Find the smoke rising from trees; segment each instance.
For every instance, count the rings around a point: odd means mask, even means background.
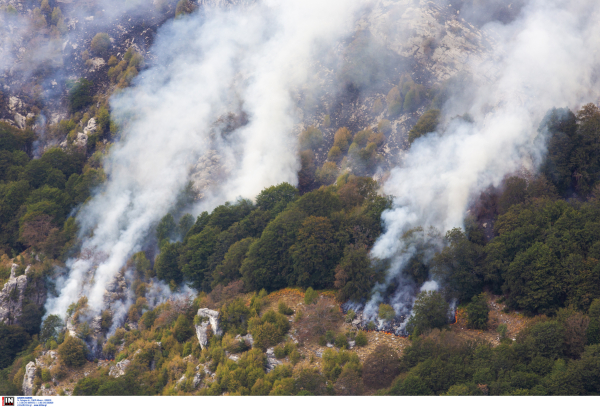
[[[310,65],[318,56],[312,52],[349,34],[353,26],[353,16],[361,2],[341,0],[323,2],[318,0],[286,1],[272,0],[248,7],[228,10],[210,9],[174,20],[161,28],[153,48],[157,60],[152,67],[142,73],[133,87],[112,99],[113,114],[122,128],[121,140],[114,146],[105,162],[107,183],[77,215],[81,226],[82,252],[90,254],[68,260],[69,278],[60,288],[60,296],[48,300],[48,314],[64,315],[67,307],[81,295],[87,295],[91,309],[101,310],[105,289],[133,253],[140,250],[155,224],[176,204],[178,193],[186,186],[191,167],[210,150],[218,153],[227,170],[201,203],[201,210],[240,197],[254,197],[265,187],[283,182],[296,183],[299,166],[295,138],[293,132],[296,121],[292,91],[306,82],[310,75]],[[249,119],[246,125],[232,132],[223,132],[213,124],[230,113],[243,114]]]
[[[508,24],[496,21],[488,23],[483,27],[495,41],[495,47],[488,60],[480,64],[469,66],[476,90],[474,94],[456,94],[442,111],[446,118],[468,113],[474,121],[457,118],[448,121],[435,132],[419,139],[413,143],[401,166],[393,170],[384,187],[386,193],[394,196],[393,208],[381,216],[386,230],[372,249],[372,257],[391,260],[392,265],[386,283],[377,286],[372,299],[365,309],[373,317],[387,287],[394,279],[401,282],[391,300],[398,313],[409,307],[418,288],[406,282],[402,271],[410,259],[413,242],[403,240],[401,236],[414,227],[433,227],[442,232],[462,226],[469,207],[482,190],[491,185],[498,186],[504,177],[521,169],[536,171],[545,153],[545,134],[537,129],[546,112],[554,106],[576,108],[589,101],[597,102],[597,71],[600,47],[597,21],[600,11],[599,3],[592,1],[571,2],[563,0],[544,1],[532,0],[523,5],[517,17]]]

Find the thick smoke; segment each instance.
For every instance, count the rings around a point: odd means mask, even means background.
[[[391,260],[392,265],[386,282],[376,287],[372,299],[366,308],[367,314],[374,316],[377,304],[383,300],[385,290],[393,280],[402,282],[391,301],[398,312],[405,313],[411,306],[417,288],[406,282],[402,273],[410,257],[411,243],[402,239],[403,234],[414,227],[433,228],[443,232],[462,225],[468,208],[483,189],[491,185],[498,186],[504,176],[523,168],[535,171],[545,152],[545,138],[536,130],[548,108],[567,106],[576,110],[582,103],[597,102],[597,72],[600,55],[599,31],[600,3],[590,0],[573,2],[565,0],[532,0],[523,6],[518,16],[507,25],[496,21],[483,27],[495,41],[495,47],[488,61],[476,66],[469,66],[477,88],[475,95],[454,95],[453,104],[444,107],[445,118],[469,113],[474,122],[455,119],[444,125],[444,129],[421,138],[413,144],[400,167],[393,170],[384,187],[385,192],[394,196],[393,208],[382,215],[385,231],[372,250],[373,257]],[[466,110],[457,110],[456,99],[470,102]]]
[[[105,186],[78,214],[83,241],[82,252],[92,255],[69,260],[70,277],[60,288],[60,295],[47,302],[48,313],[64,315],[68,306],[81,295],[87,295],[90,307],[95,310],[103,308],[104,290],[133,253],[139,250],[155,225],[176,203],[178,193],[187,184],[192,166],[211,151],[216,151],[224,168],[220,182],[207,192],[202,206],[207,209],[240,196],[253,197],[265,187],[282,182],[296,183],[299,166],[294,129],[296,123],[293,91],[306,83],[310,77],[310,63],[320,56],[313,54],[314,45],[332,44],[351,32],[357,7],[366,2],[342,0],[268,0],[253,6],[228,10],[210,9],[170,22],[160,30],[152,52],[156,57],[155,65],[142,73],[133,87],[111,100],[113,112],[122,127],[122,139],[112,149],[104,165],[108,178]],[[214,124],[230,113],[247,116],[248,124],[232,132],[222,132]]]

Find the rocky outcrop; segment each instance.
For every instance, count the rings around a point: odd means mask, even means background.
[[[32,361],[27,364],[25,368],[25,374],[23,380],[22,390],[24,396],[33,396],[33,391],[34,383],[36,368],[36,363]]]
[[[27,266],[23,275],[15,276],[19,267],[17,264],[12,264],[9,280],[5,284],[0,294],[0,321],[8,325],[19,323],[19,319],[22,314],[24,303],[28,301],[40,306],[45,302],[46,294],[43,286],[38,287],[36,282],[32,282],[29,277],[31,270],[31,266]],[[26,297],[26,290],[29,288],[30,294]],[[36,284],[34,287],[28,287],[29,284]]]
[[[283,363],[277,359],[274,354],[274,347],[273,349],[272,347],[267,349],[266,354],[267,359],[266,360],[266,371],[267,373],[273,370],[277,366]]]
[[[115,365],[111,367],[109,372],[109,376],[116,378],[124,375],[127,367],[128,367],[131,362],[129,359],[125,359],[121,361],[116,363]]]
[[[199,309],[197,314],[201,321],[200,324],[196,324],[195,328],[198,340],[203,350],[208,343],[208,333],[209,325],[213,334],[218,336],[222,335],[222,331],[219,325],[219,311],[211,310],[207,308]]]

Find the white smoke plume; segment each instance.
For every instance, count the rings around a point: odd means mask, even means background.
[[[495,49],[487,62],[469,68],[475,80],[477,92],[473,95],[454,95],[453,102],[460,99],[471,101],[465,110],[458,110],[455,104],[445,106],[443,113],[448,117],[466,113],[475,119],[473,123],[456,119],[447,123],[444,130],[424,136],[413,144],[400,167],[393,170],[384,187],[385,192],[394,196],[393,207],[382,216],[386,231],[376,243],[371,256],[382,259],[392,259],[392,265],[386,283],[376,287],[372,299],[366,308],[366,313],[374,317],[378,303],[382,301],[386,287],[393,279],[402,279],[402,271],[410,257],[402,254],[407,248],[401,237],[409,229],[419,226],[424,228],[433,227],[444,233],[453,227],[462,227],[468,207],[483,189],[491,185],[498,186],[504,176],[524,167],[534,171],[545,153],[545,139],[537,130],[544,115],[552,107],[568,107],[576,109],[584,103],[597,102],[597,75],[600,59],[600,27],[597,23],[600,13],[600,4],[592,0],[569,1],[565,0],[531,0],[523,6],[517,18],[509,24],[489,23],[484,28],[495,41]],[[392,302],[397,311],[402,311],[411,306],[414,296],[401,285]]]
[[[113,112],[123,127],[121,140],[112,149],[104,165],[108,178],[103,188],[78,214],[83,242],[82,251],[91,255],[69,260],[70,277],[60,288],[60,296],[49,300],[46,306],[49,314],[64,315],[69,305],[81,295],[88,295],[88,305],[95,310],[102,309],[104,290],[133,253],[139,250],[155,225],[175,204],[178,192],[185,186],[192,166],[210,150],[216,151],[231,170],[203,203],[203,207],[210,208],[240,196],[252,198],[265,187],[283,182],[296,183],[299,166],[294,129],[296,123],[293,90],[305,84],[310,76],[310,64],[319,56],[312,53],[316,46],[331,44],[352,32],[356,9],[366,2],[355,0],[267,0],[249,7],[226,10],[210,9],[168,23],[160,30],[152,51],[156,58],[154,65],[140,74],[134,86],[111,100]],[[248,124],[230,134],[221,134],[213,125],[218,118],[241,109],[248,116]]]

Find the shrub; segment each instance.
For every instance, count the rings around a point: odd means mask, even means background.
[[[500,339],[505,339],[508,331],[507,325],[505,324],[499,324],[496,330],[500,335]]]
[[[281,300],[278,304],[278,311],[280,314],[287,315],[291,315],[295,312],[293,310],[282,301]]]
[[[284,315],[278,314],[273,311],[269,311],[264,314],[262,318],[255,317],[250,320],[249,325],[249,329],[253,336],[255,348],[256,347],[264,350],[279,343],[288,331],[290,326],[288,320]]]
[[[119,62],[117,58],[114,55],[110,57],[107,63],[109,67],[112,67],[118,64]]]
[[[315,303],[318,297],[318,293],[311,288],[313,287],[309,287],[306,291],[305,293],[304,300],[305,304],[309,305]]]
[[[100,379],[88,377],[85,377],[77,382],[73,391],[73,395],[80,396],[86,396],[95,395],[99,388],[102,383]]]
[[[106,33],[99,33],[94,36],[91,42],[90,47],[92,51],[96,54],[100,55],[104,55],[107,53],[111,43],[109,35]]]
[[[396,102],[388,106],[388,116],[393,118],[394,117],[398,116],[402,111],[402,103]]]
[[[338,162],[342,159],[343,155],[341,148],[335,145],[329,150],[327,158],[330,161],[334,162]]]
[[[194,334],[194,330],[191,325],[187,318],[183,315],[179,315],[173,329],[173,333],[175,337],[179,343],[183,343]]]
[[[472,329],[476,329],[483,330],[487,328],[488,321],[489,317],[489,307],[487,303],[486,298],[484,294],[480,294],[475,296],[474,296],[471,302],[467,307],[467,326]]]
[[[344,126],[336,131],[334,138],[334,146],[339,148],[341,152],[345,152],[348,150],[349,144],[352,139],[352,135],[349,129]]]
[[[73,113],[78,111],[86,107],[92,103],[92,89],[93,83],[83,78],[82,78],[77,81],[67,83],[69,90],[69,99],[70,109]]]
[[[600,343],[600,299],[594,299],[589,307],[588,314],[590,319],[588,327],[586,331],[587,341],[590,345],[596,344]]]
[[[335,339],[334,345],[339,348],[346,349],[348,348],[348,342],[346,336],[343,334],[338,334]]]
[[[335,334],[333,331],[329,330],[325,332],[325,338],[328,343],[332,343],[333,344],[335,340]]]
[[[356,346],[361,347],[363,347],[367,345],[368,344],[368,340],[366,334],[362,331],[361,331],[356,335],[355,342]]]
[[[369,130],[363,130],[356,133],[353,140],[353,143],[356,143],[358,146],[363,147],[367,145],[369,137],[373,133]]]
[[[396,316],[395,312],[392,306],[388,304],[381,303],[379,307],[378,314],[379,319],[381,319],[389,322],[390,321]]]
[[[387,387],[391,384],[392,380],[397,376],[400,371],[400,361],[397,352],[388,346],[386,345],[378,345],[373,352],[369,354],[365,360],[363,367],[363,379],[366,386],[377,389]]]
[[[350,323],[355,319],[356,315],[355,311],[351,309],[349,309],[345,317],[345,322]]]
[[[434,132],[439,122],[440,111],[436,109],[430,109],[423,114],[419,119],[415,125],[409,132],[408,136],[408,140],[411,144],[418,138],[428,133]]]
[[[331,162],[325,162],[322,167],[316,173],[317,180],[324,185],[329,185],[333,184],[336,180],[338,175],[338,169],[335,163]]]
[[[62,362],[67,366],[78,367],[84,365],[86,361],[86,346],[84,342],[80,339],[68,336],[64,341],[58,348],[58,352]]]
[[[323,142],[323,135],[321,131],[316,127],[310,126],[300,134],[299,139],[300,144],[302,149],[314,149],[320,146]]]

